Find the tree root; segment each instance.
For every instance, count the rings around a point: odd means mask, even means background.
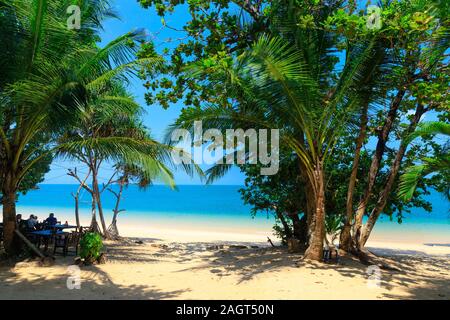
[[[385,258],[377,256],[365,248],[361,249],[356,248],[352,247],[349,252],[344,251],[340,250],[341,252],[346,254],[349,253],[354,256],[358,258],[361,263],[365,265],[375,265],[379,267],[379,268],[383,270],[400,272],[403,270],[395,265],[394,266],[395,262]]]

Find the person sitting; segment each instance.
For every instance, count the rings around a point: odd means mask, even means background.
[[[54,213],[50,213],[49,217],[45,220],[45,223],[49,226],[53,226],[57,224],[57,220],[54,216]]]
[[[27,220],[22,219],[22,214],[17,214],[16,217],[16,224],[18,229],[22,232],[26,232],[27,230]]]
[[[33,214],[29,216],[31,217],[27,220],[27,226],[29,230],[34,230],[36,229],[36,225],[38,224],[37,216],[35,216]]]
[[[20,226],[22,222],[22,216],[21,214],[17,214],[16,217],[16,222],[17,226]]]

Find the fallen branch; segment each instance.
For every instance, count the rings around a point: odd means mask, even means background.
[[[54,262],[54,257],[47,257],[33,244],[17,229],[16,228],[15,232],[17,236],[19,236],[28,247],[41,258],[41,261],[42,265],[47,266],[51,266]]]
[[[17,229],[16,228],[15,232],[29,248],[41,258],[45,258],[45,255],[38,249]]]

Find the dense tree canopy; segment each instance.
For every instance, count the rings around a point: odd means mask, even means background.
[[[295,149],[300,163],[304,163],[304,152],[323,157],[316,147],[320,144],[333,155],[324,164],[324,179],[327,187],[325,205],[327,214],[341,214],[346,224],[341,237],[342,248],[362,250],[380,214],[397,215],[398,219],[414,205],[430,210],[430,204],[421,198],[428,193],[427,186],[439,188],[446,184],[442,176],[434,176],[421,180],[411,202],[401,201],[397,195],[399,173],[419,158],[439,154],[443,146],[424,136],[426,144],[410,144],[407,138],[424,116],[436,117],[447,123],[449,119],[449,72],[448,67],[449,31],[449,4],[441,1],[408,0],[392,2],[382,0],[375,17],[365,3],[353,1],[259,1],[140,1],[144,7],[154,6],[160,16],[167,17],[179,6],[188,8],[192,18],[179,29],[187,38],[164,52],[170,58],[157,77],[148,77],[148,103],[158,102],[165,107],[182,98],[186,107],[176,125],[186,127],[194,120],[210,121],[211,127],[221,122],[220,128],[235,127],[264,127],[266,122],[283,130],[282,138],[296,136],[298,146],[306,140],[306,150]],[[255,210],[274,205],[270,200],[283,202],[284,206],[292,202],[292,192],[289,199],[283,199],[286,190],[301,191],[296,200],[304,203],[297,208],[308,208],[308,191],[305,179],[317,165],[293,171],[289,151],[281,162],[290,175],[289,183],[283,169],[278,177],[263,178],[255,176],[253,168],[245,167],[248,189],[243,191],[244,200],[254,205]],[[281,99],[276,87],[267,83],[279,82],[281,76],[287,79],[285,88],[302,93]],[[316,83],[318,95],[313,95],[306,82],[299,82],[303,71],[298,65],[303,65]],[[318,126],[316,120],[325,118],[304,116],[320,113],[338,100],[324,127]],[[230,166],[210,169],[211,176],[222,176]],[[324,140],[322,128],[329,128],[335,135],[335,140]],[[259,78],[263,64],[272,65],[264,78]],[[248,79],[242,71],[253,58]],[[294,114],[292,110],[303,103],[303,113]],[[297,60],[287,53],[295,51],[302,57]],[[264,37],[283,40],[268,40],[264,49]],[[314,97],[320,97],[321,103],[314,104]],[[345,131],[337,130],[344,121]],[[291,108],[279,113],[290,102]],[[363,224],[365,214],[369,219]],[[248,90],[242,87],[245,81]],[[279,184],[280,188],[269,188]],[[298,85],[292,85],[294,78]]]
[[[150,70],[161,61],[158,57],[136,58],[136,50],[145,38],[141,30],[133,31],[117,38],[100,49],[96,44],[104,19],[116,16],[108,0],[77,1],[40,0],[1,2],[1,28],[7,32],[1,32],[2,42],[6,43],[7,50],[1,53],[6,60],[2,62],[0,90],[1,125],[0,130],[0,187],[2,195],[4,232],[4,246],[8,253],[15,253],[14,232],[16,228],[16,208],[17,192],[30,188],[41,180],[53,157],[87,154],[95,158],[110,159],[139,167],[149,180],[162,173],[172,177],[153,150],[157,144],[154,140],[125,137],[116,130],[102,135],[84,134],[86,119],[92,120],[88,127],[98,133],[98,115],[115,115],[118,122],[119,109],[137,112],[134,101],[123,92],[128,78],[143,69]],[[69,28],[67,24],[67,8],[73,4],[80,5],[82,23],[79,28]],[[94,107],[98,109],[93,118],[88,117]],[[77,132],[69,139],[64,139],[72,133]],[[107,226],[103,222],[104,232]]]

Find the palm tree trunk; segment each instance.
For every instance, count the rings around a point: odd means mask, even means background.
[[[360,125],[360,131],[358,137],[356,141],[356,146],[351,174],[348,189],[346,203],[346,216],[344,226],[340,236],[339,248],[347,252],[350,251],[351,246],[352,242],[351,235],[351,228],[353,217],[353,198],[356,182],[359,165],[360,155],[361,149],[363,145],[366,135],[367,126],[368,118],[367,112],[369,103],[368,102],[364,104],[361,116]]]
[[[312,228],[309,241],[309,246],[305,253],[305,258],[318,261],[321,261],[323,257],[323,244],[325,233],[325,183],[324,178],[323,163],[319,160],[316,164],[314,174],[315,182],[314,180],[315,190],[315,211],[314,220],[312,224]]]
[[[16,190],[7,185],[2,191],[3,219],[4,230],[3,231],[3,245],[5,250],[8,255],[12,256],[16,254],[18,250],[17,242],[15,238],[16,220]]]

